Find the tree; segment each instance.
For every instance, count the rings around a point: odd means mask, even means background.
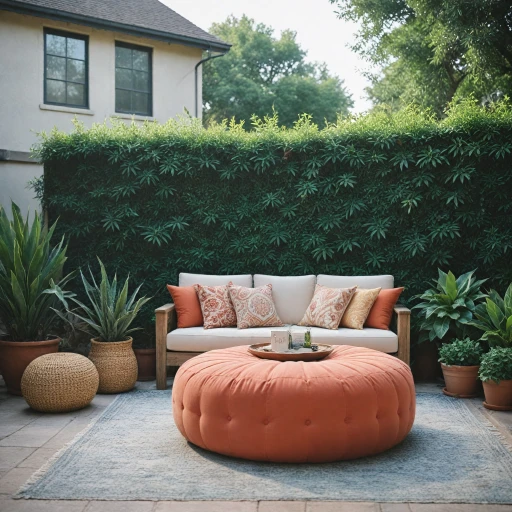
[[[373,63],[382,66],[382,73],[372,77],[372,86],[367,90],[374,104],[386,104],[396,109],[410,102],[434,109],[438,114],[442,113],[447,103],[453,100],[473,94],[484,102],[512,93],[512,5],[510,1],[498,0],[379,0],[329,0],[338,7],[338,16],[343,19],[359,22],[360,26],[356,42],[352,48]]]
[[[323,123],[324,119],[334,123],[338,113],[346,115],[353,104],[340,79],[330,74],[325,64],[313,64],[305,62],[306,52],[296,43],[296,34],[292,31],[283,31],[279,39],[274,37],[272,28],[255,22],[244,15],[241,19],[230,17],[224,22],[212,25],[210,32],[234,45],[224,57],[212,60],[204,64],[203,81],[204,121],[208,123],[234,117],[238,121],[245,121],[245,126],[249,127],[251,117],[255,114],[261,117],[272,113],[273,108],[278,112],[280,124],[291,126],[302,113],[311,114],[315,122]]]

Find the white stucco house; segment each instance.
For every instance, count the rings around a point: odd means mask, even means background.
[[[9,208],[12,198],[23,210],[39,208],[32,191],[25,188],[28,181],[42,174],[42,166],[30,159],[30,148],[37,139],[37,132],[51,130],[54,126],[67,131],[72,129],[72,120],[75,116],[87,126],[114,116],[131,121],[155,120],[163,122],[187,110],[193,115],[202,116],[201,63],[205,51],[215,54],[226,53],[231,46],[201,29],[157,0],[0,0],[0,204]]]

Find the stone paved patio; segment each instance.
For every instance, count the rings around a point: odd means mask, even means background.
[[[81,411],[67,414],[47,415],[30,410],[22,398],[8,395],[0,378],[0,512],[191,512],[501,512],[512,511],[512,505],[490,505],[394,503],[308,502],[201,502],[73,501],[12,500],[11,495],[57,451],[67,443],[114,400],[115,395],[97,395],[91,406]],[[476,413],[480,409],[512,445],[512,413],[486,411],[478,398],[469,402]],[[440,386],[436,384],[419,384],[417,388],[424,391],[429,390],[440,392]],[[138,389],[155,389],[155,383],[137,383]]]

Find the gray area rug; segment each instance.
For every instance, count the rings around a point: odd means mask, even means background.
[[[137,391],[117,397],[102,416],[35,475],[19,492],[18,497],[38,499],[119,500],[338,500],[361,501],[491,503],[512,503],[512,454],[489,425],[475,417],[462,400],[451,399],[440,394],[418,393],[416,421],[412,431],[402,444],[378,456],[351,461],[323,464],[294,465],[250,462],[226,457],[202,450],[185,442],[172,420],[170,392],[154,391]]]

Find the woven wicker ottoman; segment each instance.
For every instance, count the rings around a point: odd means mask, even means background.
[[[93,363],[85,357],[77,354],[67,353],[54,353],[41,356],[28,365],[22,377],[21,386],[22,393],[29,406],[37,411],[54,413],[61,412],[67,412],[84,408],[92,401],[98,389],[99,381],[98,373]]]
[[[204,449],[229,456],[252,460],[295,463],[335,461],[373,455],[388,449],[402,441],[412,428],[415,416],[415,391],[411,371],[405,363],[394,357],[381,352],[359,347],[339,346],[324,360],[316,362],[279,362],[258,358],[248,353],[247,346],[209,351],[191,359],[181,366],[174,379],[172,399],[175,423],[183,436],[190,442]]]

